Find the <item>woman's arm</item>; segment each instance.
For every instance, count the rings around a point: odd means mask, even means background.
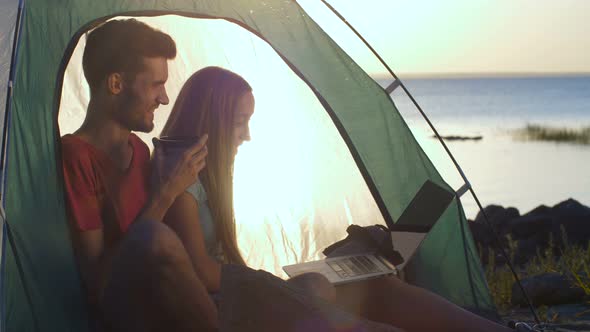
[[[164,218],[164,222],[174,230],[181,240],[191,259],[193,267],[197,275],[203,282],[209,292],[217,292],[220,287],[220,283],[221,265],[207,254],[204,238],[199,219],[198,206],[197,202],[191,194],[184,192],[178,196],[172,205],[168,210]]]

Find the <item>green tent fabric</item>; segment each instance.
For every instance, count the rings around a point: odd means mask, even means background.
[[[59,133],[57,120],[63,76],[70,55],[83,33],[108,18],[119,16],[153,16],[172,14],[193,18],[220,18],[236,24],[267,42],[291,69],[307,86],[328,115],[346,147],[384,220],[394,222],[426,179],[430,179],[452,190],[445,182],[417,143],[388,94],[343,51],[303,10],[295,1],[272,0],[260,1],[177,0],[145,1],[134,0],[74,1],[48,1],[28,0],[24,7],[20,40],[8,127],[8,146],[5,170],[6,185],[3,199],[23,274],[19,275],[14,249],[4,243],[2,278],[2,331],[88,331],[88,319],[82,290],[76,270],[68,233],[59,164]],[[411,283],[427,288],[468,309],[481,314],[489,314],[495,311],[460,202],[454,201],[423,245],[414,261],[405,270]]]

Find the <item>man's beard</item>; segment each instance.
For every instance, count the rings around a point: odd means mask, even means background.
[[[131,131],[150,133],[154,128],[153,121],[148,124],[145,120],[145,114],[147,110],[142,111],[139,118],[133,116],[139,107],[141,99],[140,96],[131,89],[126,89],[122,91],[119,99],[118,116],[120,122],[123,126]]]

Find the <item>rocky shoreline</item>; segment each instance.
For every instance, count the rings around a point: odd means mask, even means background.
[[[521,277],[521,284],[537,311],[542,320],[548,323],[557,331],[590,331],[590,283],[588,262],[590,262],[590,208],[571,198],[551,207],[542,205],[522,215],[516,208],[491,205],[483,209],[490,223],[485,221],[484,214],[480,211],[475,220],[470,220],[469,225],[489,281],[496,278],[495,271],[503,271],[505,277],[507,272],[506,257],[511,260],[516,271]],[[518,285],[514,282],[511,286],[510,296],[500,313],[505,321],[534,321],[534,318]],[[507,255],[502,255],[497,243],[499,242]]]
[[[484,210],[490,223],[501,241],[504,248],[508,248],[508,237],[517,242],[517,246],[514,261],[515,265],[524,265],[537,255],[537,250],[546,249],[549,245],[549,241],[552,240],[556,255],[559,255],[559,249],[563,249],[567,245],[575,245],[587,247],[590,236],[590,207],[581,204],[572,198],[550,207],[541,205],[522,216],[515,207],[504,207],[496,205],[487,206]],[[496,238],[487,224],[480,210],[475,220],[471,221],[469,225],[475,241],[483,251],[481,257],[484,257],[483,265],[487,264],[487,251],[494,248]],[[496,264],[504,264],[503,257],[497,256]],[[568,243],[564,243],[564,231],[567,238]]]

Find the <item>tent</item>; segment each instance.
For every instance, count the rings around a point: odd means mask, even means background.
[[[2,177],[2,202],[7,222],[3,224],[1,284],[1,331],[88,331],[87,313],[68,235],[61,178],[59,137],[76,129],[84,115],[89,93],[81,69],[81,53],[87,32],[100,23],[116,17],[136,17],[173,36],[179,50],[177,58],[171,62],[167,89],[173,101],[184,80],[197,69],[209,65],[226,67],[244,76],[253,86],[257,110],[251,124],[252,141],[241,148],[236,164],[236,209],[240,247],[250,266],[281,274],[280,267],[285,264],[320,257],[322,249],[345,235],[346,226],[352,223],[363,225],[394,223],[424,181],[430,179],[452,191],[416,141],[389,94],[401,83],[393,75],[387,88],[380,87],[306,12],[296,0],[165,0],[155,1],[133,0],[76,1],[0,0],[0,104],[5,106],[0,114],[4,121]],[[484,315],[493,315],[495,311],[460,202],[458,197],[443,215],[405,272],[408,282],[427,288],[469,310]],[[156,131],[140,136],[147,141],[158,133],[170,109],[169,105],[160,108],[156,117]]]

